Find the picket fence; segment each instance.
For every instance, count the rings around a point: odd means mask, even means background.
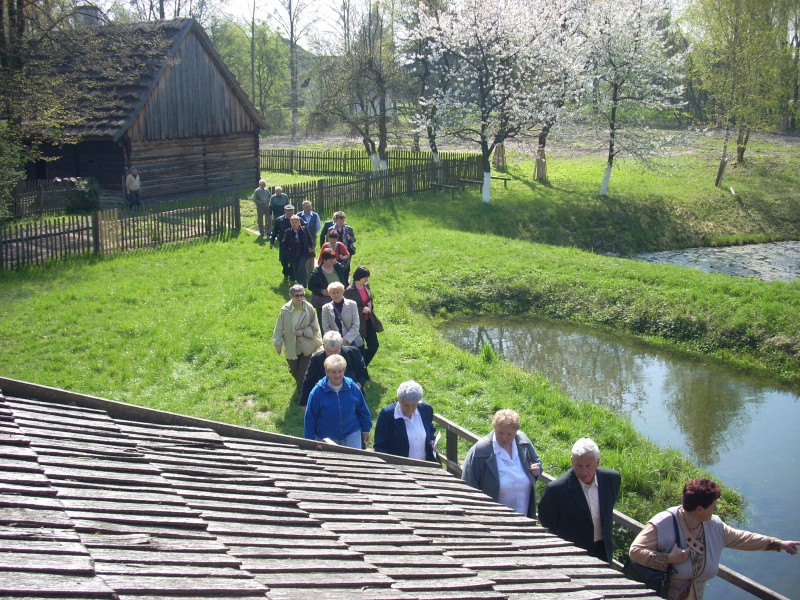
[[[223,234],[241,229],[240,202],[235,192],[201,199],[187,206],[186,202],[148,206],[139,211],[123,211],[119,209],[97,211],[87,215],[68,215],[52,220],[8,224],[0,228],[0,270],[18,270],[28,266],[84,255],[109,255],[119,252]]]
[[[373,168],[372,162],[363,149],[321,151],[297,149],[261,149],[260,154],[260,166],[262,172],[331,175],[347,175],[370,172]],[[390,172],[404,171],[408,167],[424,167],[434,164],[432,152],[421,152],[398,150],[390,150],[387,154],[387,167]],[[470,162],[480,156],[473,153],[443,152],[438,156],[441,162]]]

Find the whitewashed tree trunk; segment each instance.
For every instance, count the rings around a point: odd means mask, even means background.
[[[380,159],[379,164],[380,171],[384,173],[388,172],[388,161],[386,160],[381,160]]]
[[[599,194],[601,196],[607,196],[608,186],[610,181],[613,165],[608,164],[606,168],[604,176],[602,182]]]
[[[370,154],[370,158],[372,165],[373,174],[377,174],[380,170],[381,162],[377,153]]]
[[[482,190],[482,199],[483,203],[488,204],[490,203],[490,190],[491,176],[491,172],[485,172],[484,174]]]

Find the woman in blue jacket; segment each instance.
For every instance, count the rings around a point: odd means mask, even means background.
[[[431,405],[422,401],[423,389],[416,381],[411,380],[401,383],[397,390],[397,401],[385,407],[380,411],[376,425],[374,448],[377,451],[422,460],[437,461],[435,446],[435,428],[433,422],[433,410]]]
[[[344,376],[346,361],[339,353],[325,358],[324,365],[326,376],[317,383],[309,395],[304,421],[304,435],[307,439],[318,440],[331,439],[335,444],[361,449],[368,444],[372,424],[370,412],[360,388],[352,379]]]

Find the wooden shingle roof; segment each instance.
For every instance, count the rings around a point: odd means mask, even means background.
[[[348,599],[400,600],[537,598],[580,599],[653,597],[647,590],[522,516],[514,513],[443,471],[416,461],[315,444],[309,441],[133,407],[28,384],[0,378],[0,588],[0,597],[51,598],[269,598],[277,600]]]
[[[267,125],[223,61],[202,27],[193,19],[175,19],[175,20],[128,23],[111,23],[92,27],[85,38],[92,48],[92,52],[87,52],[78,45],[65,43],[62,48],[64,55],[60,63],[60,76],[80,74],[85,83],[79,102],[82,119],[79,126],[71,126],[81,137],[120,140],[135,121],[162,80],[169,72],[169,66],[175,63],[182,41],[189,35],[195,36],[233,95],[254,122],[263,128]]]

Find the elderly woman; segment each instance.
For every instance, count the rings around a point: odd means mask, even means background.
[[[674,600],[702,600],[706,582],[717,574],[722,548],[745,550],[784,550],[790,554],[796,554],[800,541],[785,541],[751,532],[731,528],[714,513],[721,489],[715,482],[702,478],[690,480],[684,487],[681,505],[670,508],[655,515],[638,534],[629,550],[630,559],[644,566],[664,571],[671,565],[674,569],[667,598]],[[675,539],[674,517],[677,521],[679,540]]]
[[[315,386],[309,396],[304,421],[304,434],[306,438],[314,440],[330,439],[336,444],[360,449],[368,443],[372,424],[370,412],[359,386],[351,379],[345,376],[346,361],[343,356],[336,354],[327,357],[324,362],[325,376]]]
[[[327,289],[329,284],[336,282],[340,282],[346,287],[348,283],[348,278],[347,273],[343,266],[336,262],[335,254],[332,250],[326,249],[321,252],[320,256],[322,261],[320,265],[314,268],[308,279],[308,287],[312,294],[311,302],[314,307],[318,309],[318,317],[321,322],[321,307],[331,301]]]
[[[355,302],[357,306],[360,320],[359,334],[364,342],[362,350],[365,365],[369,365],[377,352],[379,345],[377,334],[383,331],[383,325],[374,312],[373,298],[369,284],[370,271],[365,266],[359,266],[354,271],[352,284],[345,290],[344,297]]]
[[[397,401],[383,408],[379,413],[376,424],[374,446],[375,451],[421,460],[436,461],[437,457],[434,445],[435,429],[433,422],[433,410],[431,405],[422,401],[423,389],[417,381],[410,380],[400,384],[397,390]]]
[[[273,334],[273,342],[278,356],[283,352],[288,364],[289,371],[295,379],[298,395],[301,390],[303,381],[311,356],[322,344],[319,327],[315,310],[305,299],[305,291],[303,285],[295,284],[289,288],[290,300],[280,310]]]
[[[357,305],[354,301],[344,298],[345,286],[339,282],[330,283],[327,289],[331,301],[322,307],[322,328],[324,333],[331,331],[338,331],[342,336],[344,345],[353,345],[360,348],[363,344],[363,340],[360,336],[360,319]]]
[[[536,515],[535,481],[542,472],[541,463],[530,439],[523,433],[519,431],[520,419],[518,412],[503,408],[495,413],[492,422],[493,431],[476,443],[468,452],[463,467],[462,479],[472,486],[481,490],[497,502],[505,505],[517,512],[534,519]]]

